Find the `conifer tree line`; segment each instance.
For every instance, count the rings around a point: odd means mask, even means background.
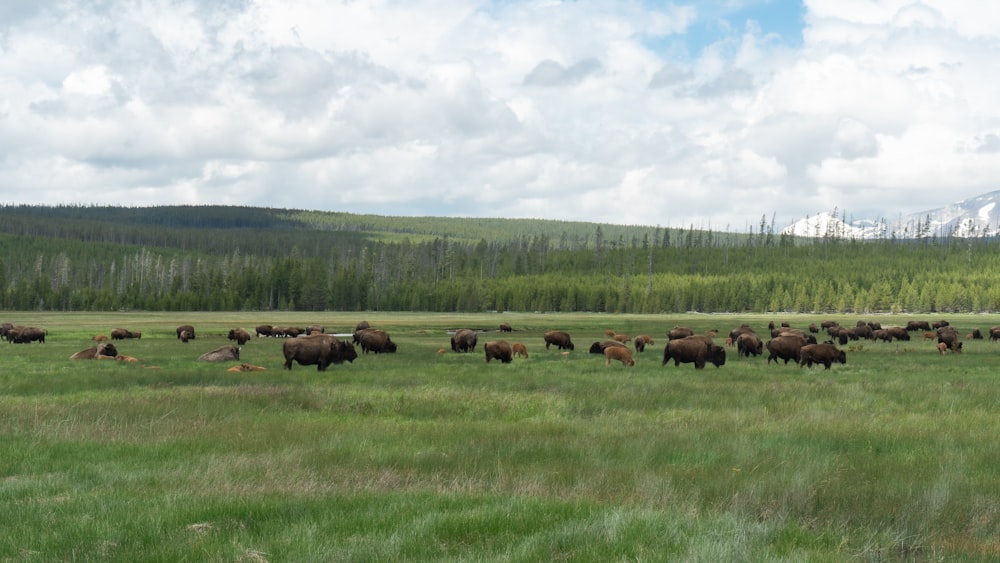
[[[762,219],[759,229],[738,235],[694,228],[626,227],[599,224],[492,220],[478,223],[439,218],[385,218],[250,208],[156,208],[0,207],[0,304],[4,309],[72,311],[146,310],[178,311],[365,310],[449,312],[511,311],[640,313],[789,311],[827,313],[1000,311],[1000,249],[995,238],[850,241],[834,237],[800,239],[778,234]]]

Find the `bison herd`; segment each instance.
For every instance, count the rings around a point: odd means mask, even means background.
[[[793,328],[786,323],[776,326],[771,322],[761,337],[748,323],[732,329],[721,346],[716,340],[719,336],[717,329],[700,335],[689,327],[674,327],[666,332],[661,365],[689,363],[699,370],[710,364],[720,367],[726,364],[727,348],[735,348],[739,359],[748,359],[766,355],[767,365],[793,362],[800,367],[823,365],[828,371],[834,363],[845,364],[847,360],[843,346],[852,341],[866,340],[874,342],[910,341],[912,332],[927,340],[934,340],[939,354],[961,353],[963,344],[957,330],[947,322],[910,321],[904,326],[881,327],[880,323],[859,321],[853,326],[842,326],[833,320],[803,329]],[[357,346],[365,354],[396,353],[397,345],[385,330],[372,327],[366,320],[356,325],[349,341],[327,333],[323,326],[313,325],[304,328],[261,325],[254,329],[255,338],[282,338],[283,369],[291,370],[293,362],[325,371],[330,365],[350,363],[358,358]],[[606,367],[617,361],[626,367],[635,366],[635,357],[656,344],[652,337],[644,334],[633,337],[607,329],[603,339],[592,342],[588,352],[603,356]],[[227,339],[234,343],[216,348],[199,356],[198,360],[211,362],[240,361],[240,347],[254,339],[249,330],[234,327],[228,331]],[[486,363],[496,360],[507,365],[515,358],[529,358],[527,348],[523,343],[497,339],[486,341],[483,347]],[[121,354],[107,336],[97,335],[92,338],[99,344],[72,355],[70,359],[114,359],[132,361],[136,359]],[[0,327],[0,336],[11,343],[45,342],[47,331],[41,328],[3,323]],[[490,331],[463,328],[450,331],[450,349],[456,353],[474,353],[481,333]],[[541,335],[546,350],[554,349],[567,356],[575,347],[570,334],[562,330],[548,330]],[[141,332],[115,327],[109,333],[112,342],[142,338]],[[193,325],[180,325],[175,330],[177,339],[185,344],[197,338]],[[989,328],[988,337],[993,343],[1000,339],[1000,326]],[[498,333],[512,333],[513,329],[509,323],[500,323]],[[256,371],[264,368],[241,363],[239,371]],[[965,337],[973,339],[985,338],[980,330],[976,329]]]

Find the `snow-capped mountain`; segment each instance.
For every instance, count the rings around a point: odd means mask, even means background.
[[[934,236],[979,237],[1000,235],[1000,190],[998,190],[947,205],[943,207],[901,216],[895,219],[884,218],[855,220],[848,223],[837,217],[825,212],[799,220],[783,229],[782,233],[805,237],[831,237],[852,239],[875,239],[893,236],[897,238],[921,238]]]

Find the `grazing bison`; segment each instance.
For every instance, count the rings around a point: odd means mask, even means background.
[[[512,347],[507,341],[501,340],[489,341],[485,343],[485,359],[488,364],[493,359],[497,359],[504,363],[511,363],[512,359]]]
[[[241,346],[247,343],[251,339],[251,335],[244,329],[240,328],[231,329],[228,334],[228,339],[231,341],[236,341],[237,344]]]
[[[928,321],[920,321],[912,320],[907,322],[906,326],[906,330],[911,332],[916,331],[931,331],[932,329]]]
[[[760,356],[763,352],[763,343],[755,333],[751,332],[744,332],[737,337],[736,344],[738,352],[738,357]]]
[[[783,359],[785,364],[790,360],[799,361],[799,352],[802,347],[809,344],[801,335],[790,334],[778,336],[768,341],[766,346],[769,352],[767,360],[768,366],[773,359],[776,364],[779,359]]]
[[[846,364],[846,353],[842,350],[837,349],[833,344],[825,343],[818,344],[808,344],[802,347],[799,351],[799,367],[806,366],[811,368],[814,363],[823,365],[828,370],[833,362],[838,362],[842,364]]]
[[[285,359],[284,369],[291,370],[292,361],[296,361],[301,365],[317,365],[318,371],[325,371],[330,364],[340,364],[346,361],[351,362],[358,357],[354,347],[350,342],[342,341],[331,335],[320,335],[304,336],[292,338],[285,341],[282,346]]]
[[[383,330],[370,328],[360,332],[360,346],[365,354],[371,352],[376,354],[385,353],[395,353],[397,350],[397,345],[391,339],[388,333]]]
[[[83,360],[96,359],[101,357],[106,358],[115,358],[119,353],[113,343],[102,343],[97,346],[86,349],[69,356],[71,360]]]
[[[198,361],[220,362],[221,361],[239,361],[239,348],[234,345],[225,345],[204,354],[198,357]]]
[[[605,363],[606,367],[610,367],[612,360],[620,361],[625,367],[630,367],[635,365],[635,362],[629,349],[624,347],[617,347],[611,346],[604,349]]]
[[[624,344],[630,341],[631,339],[628,335],[622,334],[615,334],[612,338],[616,341]]]
[[[949,322],[945,320],[939,320],[941,321],[936,321],[931,324],[931,327],[936,330],[941,328],[950,326]]]
[[[574,345],[568,332],[562,331],[548,331],[543,336],[546,349],[549,349],[550,345],[556,345],[559,350],[567,349],[568,350],[574,350]]]
[[[991,342],[995,342],[1000,339],[1000,326],[994,326],[989,329],[989,337]]]
[[[516,342],[512,344],[512,352],[515,357],[519,356],[525,358],[529,357],[526,347],[523,343]]]
[[[633,338],[633,343],[637,352],[644,352],[646,346],[651,346],[655,344],[653,339],[647,335],[640,335]]]
[[[260,325],[255,328],[255,332],[257,337],[269,337],[273,336],[273,325]]]
[[[185,342],[188,340],[192,340],[196,338],[195,328],[191,325],[183,325],[176,328],[177,338]],[[187,339],[183,338],[182,335],[186,332],[187,334]]]
[[[909,341],[911,338],[909,333],[904,327],[892,326],[884,329],[887,335],[892,339],[905,341]]]
[[[726,357],[724,348],[713,344],[710,338],[692,335],[687,337],[669,340],[664,350],[664,355],[661,365],[666,365],[669,360],[673,359],[676,367],[681,363],[694,363],[696,369],[703,369],[708,361],[719,367],[725,364]]]
[[[669,340],[674,340],[684,338],[693,335],[694,331],[691,329],[686,327],[675,327],[669,331],[667,335]]]
[[[938,343],[945,343],[951,350],[956,352],[960,349],[961,345],[959,341],[959,337],[955,328],[950,326],[944,325],[946,326],[939,327],[936,331]]]
[[[512,332],[512,327],[509,323],[503,322],[504,323],[500,323],[499,328],[500,332]]]
[[[179,332],[178,338],[181,340],[182,343],[186,343],[194,337],[192,333],[186,330]]]
[[[22,344],[37,341],[41,343],[45,343],[46,331],[43,329],[35,327],[16,326],[9,330],[7,338],[9,342]]]
[[[455,352],[474,352],[478,339],[478,332],[470,329],[460,329],[455,331],[451,338],[451,349]]]
[[[938,352],[942,355],[946,355],[947,354],[949,349],[947,344],[946,344],[942,342],[937,344],[937,348]]]
[[[595,354],[603,354],[605,349],[609,347],[615,347],[626,348],[627,346],[620,342],[613,340],[607,340],[603,341],[595,341],[591,346],[588,353]]]
[[[111,339],[114,340],[137,339],[141,339],[141,332],[136,332],[130,331],[126,329],[120,328],[116,328],[111,330]]]

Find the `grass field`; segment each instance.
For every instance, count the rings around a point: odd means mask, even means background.
[[[335,560],[570,561],[687,561],[1000,560],[1000,343],[964,339],[964,353],[940,356],[931,341],[848,344],[846,365],[808,369],[737,358],[730,348],[726,365],[697,370],[690,364],[660,366],[666,331],[676,325],[726,332],[746,321],[763,334],[770,319],[800,327],[829,318],[851,325],[860,318],[890,324],[934,317],[528,315],[176,313],[66,314],[6,313],[4,321],[47,328],[46,344],[0,344],[0,561],[331,561]],[[280,339],[254,339],[241,350],[241,361],[267,367],[265,372],[235,373],[195,358],[225,343],[228,329],[239,326],[324,324],[330,332],[349,332],[360,319],[389,331],[400,350],[395,354],[367,355],[320,373],[312,365],[283,370]],[[586,351],[607,330],[652,336],[656,342],[627,369]],[[143,332],[143,339],[120,342],[117,348],[140,362],[70,361],[68,356],[92,345],[91,336],[118,326]],[[449,345],[449,328],[495,328],[503,320],[515,326],[513,334],[483,333],[474,354],[436,353]],[[525,343],[531,356],[507,365],[483,361],[482,344],[495,337]],[[570,331],[577,348],[568,355],[544,348],[541,334],[550,328]],[[947,316],[962,334],[1000,324],[1000,317]],[[185,344],[176,339],[175,326],[194,324],[198,338]]]

